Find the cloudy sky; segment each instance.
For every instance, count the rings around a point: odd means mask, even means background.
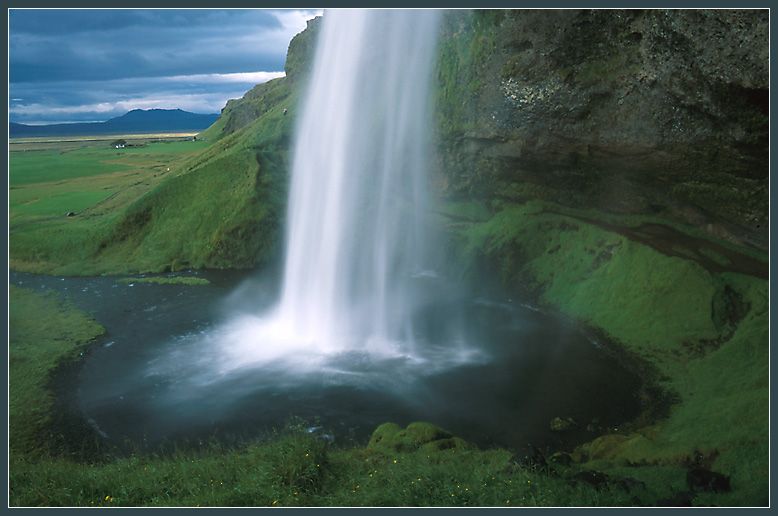
[[[282,75],[287,50],[290,40],[305,28],[307,20],[322,12],[318,11],[252,9],[222,10],[141,9],[137,10],[11,9],[8,14],[9,42],[9,121],[31,124],[105,120],[123,114],[132,109],[176,108],[197,113],[218,113],[230,98],[238,98],[257,84]]]

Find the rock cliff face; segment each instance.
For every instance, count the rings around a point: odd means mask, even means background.
[[[624,214],[648,214],[686,224],[738,245],[766,249],[768,241],[768,53],[769,31],[767,10],[509,10],[501,11],[449,12],[442,32],[438,106],[441,133],[440,188],[450,198],[478,196],[520,202],[538,198],[577,208],[602,210]]]

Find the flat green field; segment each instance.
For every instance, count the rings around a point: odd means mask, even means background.
[[[44,217],[50,217],[70,212],[79,212],[103,200],[108,196],[116,192],[107,188],[97,191],[67,191],[63,188],[61,193],[51,194],[51,187],[30,187],[16,193],[14,200],[9,200],[9,210],[15,214],[17,219],[32,220]]]
[[[106,224],[127,206],[169,178],[188,171],[188,160],[212,144],[198,140],[192,141],[180,136],[156,137],[123,136],[129,146],[119,149],[110,145],[119,136],[110,139],[88,138],[81,140],[9,140],[8,212],[9,216],[9,262],[24,269],[23,264],[37,261],[36,257],[49,247],[70,250],[81,248],[102,231]]]
[[[60,142],[62,148],[56,148],[57,141],[35,142],[12,141],[9,148],[9,227],[14,228],[22,224],[63,216],[70,212],[81,214],[109,198],[119,196],[125,201],[133,200],[141,195],[188,157],[208,146],[210,142],[181,140],[177,139],[137,140],[134,146],[121,149],[112,148],[109,140],[85,140],[81,142],[67,141]]]
[[[105,162],[103,156],[90,154],[78,155],[74,152],[43,151],[14,153],[9,154],[9,188],[45,182],[57,182],[69,179],[110,173],[118,171],[128,170],[131,166]]]
[[[55,137],[43,137],[13,138],[9,140],[9,152],[41,150],[70,150],[84,148],[107,148],[113,140],[124,139],[128,145],[141,145],[153,142],[163,141],[167,142],[186,141],[197,135],[193,133],[156,133],[154,134],[120,135],[106,135],[59,138]]]

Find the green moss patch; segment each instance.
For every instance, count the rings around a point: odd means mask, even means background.
[[[421,422],[415,422],[410,424],[404,429],[393,423],[385,423],[376,429],[370,439],[367,449],[371,451],[380,451],[386,453],[391,453],[403,451],[436,451],[453,448],[465,449],[469,446],[462,440],[453,436],[452,434],[429,423]]]
[[[39,440],[40,434],[45,431],[50,420],[50,409],[54,400],[48,386],[50,372],[63,361],[76,360],[85,346],[105,330],[85,314],[69,306],[52,294],[38,294],[9,284],[9,451],[12,462],[20,454],[38,454],[46,447]]]
[[[117,280],[117,283],[124,283],[128,284],[135,283],[173,284],[200,285],[206,285],[210,284],[210,281],[204,278],[186,277],[141,277],[139,278],[130,277],[126,278],[121,278]]]

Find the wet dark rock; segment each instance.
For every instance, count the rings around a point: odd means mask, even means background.
[[[583,471],[574,475],[572,478],[573,483],[580,484],[588,484],[600,491],[608,487],[609,477],[603,473],[595,471]]]
[[[567,418],[555,417],[550,423],[550,429],[553,431],[561,431],[572,430],[577,429],[579,425],[571,418]]]
[[[516,454],[515,454],[512,459],[519,464],[524,465],[530,465],[542,463],[545,464],[546,460],[544,455],[537,446],[529,444]]]
[[[571,463],[572,459],[570,454],[562,452],[557,452],[550,457],[549,461],[551,464],[555,464],[563,466],[567,466]]]
[[[620,478],[612,482],[613,485],[616,485],[628,492],[638,491],[642,491],[646,489],[645,483],[630,477]]]
[[[517,468],[553,476],[558,476],[556,472],[551,466],[552,461],[546,458],[542,451],[533,445],[528,445],[525,449],[516,454],[510,459],[511,471]]]
[[[606,474],[598,471],[591,470],[589,471],[582,471],[571,477],[572,484],[587,484],[593,487],[599,491],[606,489],[619,488],[629,493],[637,491],[642,491],[646,489],[645,483],[630,477],[620,478],[613,478]]]
[[[700,468],[695,468],[686,473],[686,480],[690,490],[696,493],[705,492],[716,492],[718,493],[730,491],[730,479],[723,474]]]

